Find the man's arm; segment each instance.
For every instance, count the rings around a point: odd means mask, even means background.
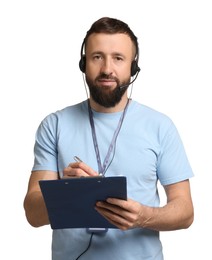
[[[58,175],[56,172],[50,171],[35,171],[31,173],[31,174],[29,182],[28,187],[27,193],[24,200],[24,206],[26,217],[28,221],[32,226],[37,227],[49,224],[49,220],[47,211],[43,197],[41,191],[39,184],[40,179],[41,180],[51,180],[58,179]]]
[[[187,228],[193,223],[194,213],[192,199],[191,197],[189,179],[181,182],[165,186],[165,190],[167,197],[167,204],[162,207],[151,207],[143,205],[135,201],[128,199],[127,201],[111,198],[108,199],[107,202],[98,202],[96,206],[96,210],[106,218],[110,222],[115,225],[119,228],[123,230],[134,228],[146,228],[159,231],[165,231],[181,229]]]
[[[51,180],[58,179],[58,173],[51,171],[47,171],[35,171],[31,174],[28,186],[28,190],[24,200],[24,207],[27,219],[30,224],[35,227],[39,227],[50,223],[49,220],[47,211],[43,197],[41,191],[39,184],[39,180]],[[63,174],[63,178],[79,177],[84,176],[84,177],[89,176],[96,176],[99,174],[90,167],[82,162],[75,162],[69,164],[64,170]]]

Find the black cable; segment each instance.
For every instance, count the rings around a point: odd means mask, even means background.
[[[87,252],[91,245],[92,240],[94,233],[92,233],[90,237],[89,243],[87,247],[75,260],[78,260],[81,256]]]

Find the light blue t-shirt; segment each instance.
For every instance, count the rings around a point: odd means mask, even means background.
[[[128,197],[145,205],[156,207],[160,205],[157,187],[158,179],[162,185],[167,185],[185,180],[193,176],[193,173],[189,163],[181,140],[177,130],[170,118],[165,115],[135,101],[131,101],[124,119],[122,127],[118,136],[114,152],[115,156],[106,173],[106,176],[117,175],[123,175],[127,177],[127,189]],[[35,157],[33,171],[40,170],[47,170],[59,172],[62,178],[64,168],[71,162],[76,155],[95,170],[98,171],[98,167],[96,158],[88,112],[88,104],[85,100],[84,102],[71,106],[65,108],[49,115],[41,122],[36,134],[36,140],[34,149]],[[147,229],[137,228],[126,231],[122,231],[118,229],[109,229],[106,234],[94,234],[91,245],[89,249],[80,259],[92,260],[107,260],[111,259],[120,260],[135,260],[139,259],[158,260],[163,260],[162,246],[159,237],[159,232]],[[52,260],[74,260],[86,249],[89,242],[90,236],[85,229],[65,229],[61,230],[53,230],[52,247]],[[118,124],[122,112],[112,113],[101,113],[93,111],[96,134],[102,162],[103,162],[114,133]]]

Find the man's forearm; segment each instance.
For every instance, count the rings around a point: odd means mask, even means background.
[[[157,208],[144,207],[141,214],[139,223],[143,228],[147,228],[159,231],[168,231],[188,228],[192,223],[193,221],[193,206],[189,203],[188,202],[183,200],[184,199],[177,199],[170,202],[163,207]]]
[[[26,216],[29,223],[34,227],[38,227],[49,224],[49,220],[47,210],[41,192],[37,191],[35,191],[27,195],[24,201],[24,207]]]

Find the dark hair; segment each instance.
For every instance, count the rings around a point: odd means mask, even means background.
[[[122,33],[128,35],[132,41],[134,43],[136,52],[136,56],[138,56],[139,50],[137,38],[134,34],[133,32],[128,25],[124,22],[120,20],[113,18],[107,17],[103,17],[99,19],[92,24],[85,37],[82,45],[81,54],[82,54],[84,46],[89,36],[94,33],[102,33],[111,34]]]

